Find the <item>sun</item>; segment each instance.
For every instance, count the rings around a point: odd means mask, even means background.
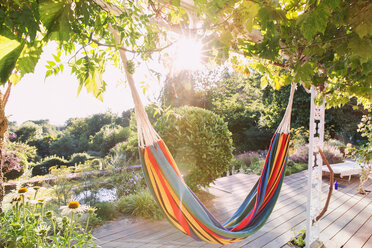
[[[194,71],[202,68],[202,47],[203,49],[202,43],[196,40],[188,38],[182,38],[177,41],[175,49],[175,55],[173,64],[175,71],[179,71],[186,70]]]

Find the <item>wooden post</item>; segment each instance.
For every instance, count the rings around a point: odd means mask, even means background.
[[[317,96],[317,91],[313,85],[311,88],[311,102],[310,119],[309,142],[308,172],[307,206],[306,217],[307,215],[306,224],[306,248],[320,247],[322,243],[319,240],[319,226],[316,218],[321,210],[321,195],[322,173],[322,167],[323,163],[321,155],[319,153],[319,148],[323,150],[324,132],[324,126],[325,110],[324,103],[320,106],[315,104],[314,100]]]

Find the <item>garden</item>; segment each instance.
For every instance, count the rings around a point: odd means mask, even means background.
[[[344,1],[322,1],[309,4],[289,1],[275,8],[273,1],[237,3],[234,9],[225,1],[195,1],[198,15],[204,24],[201,28],[217,35],[211,37],[196,32],[195,37],[212,48],[201,52],[213,66],[200,70],[172,67],[167,74],[157,99],[146,105],[145,110],[153,127],[164,141],[177,163],[184,182],[205,203],[214,197],[208,193],[208,188],[218,178],[239,173],[260,175],[263,170],[272,136],[276,131],[285,113],[292,81],[298,82],[292,109],[291,134],[285,171],[286,176],[306,170],[308,166],[309,146],[310,87],[316,87],[320,93],[317,102],[326,101],[325,122],[324,153],[330,165],[353,159],[362,165],[359,193],[367,193],[363,187],[372,171],[371,162],[372,125],[371,108],[371,55],[372,33],[368,27],[366,12],[372,5],[366,1],[347,1],[360,15],[351,17],[344,7]],[[61,57],[70,56],[67,66],[79,83],[79,91],[83,88],[102,101],[107,82],[101,79],[108,61],[126,73],[128,82],[142,63],[171,63],[172,44],[176,42],[174,30],[192,22],[179,2],[174,3],[131,1],[120,4],[115,1],[21,1],[0,3],[0,78],[2,86],[0,97],[0,138],[1,156],[0,179],[0,247],[97,247],[91,230],[109,221],[121,218],[160,220],[166,217],[153,196],[153,192],[146,179],[146,171],[141,168],[142,159],[139,154],[139,133],[137,109],[127,109],[118,114],[109,111],[88,116],[67,119],[63,126],[52,125],[48,119],[30,120],[20,123],[9,121],[5,108],[13,87],[28,73],[33,73],[45,46],[51,41],[58,45],[52,59],[46,62],[46,78],[63,73],[64,67]],[[118,50],[136,55],[122,65]],[[245,37],[244,33],[258,29],[263,31],[260,37]],[[152,86],[141,82],[140,87],[144,96]],[[149,73],[160,81],[161,73],[150,68]],[[120,33],[120,47],[109,30]],[[171,26],[171,30],[164,24],[155,25],[154,18],[159,19]],[[227,18],[223,25],[215,18],[215,14]],[[304,14],[299,10],[303,7],[308,9]],[[344,40],[346,49],[338,40]],[[258,59],[253,63],[246,58]]]

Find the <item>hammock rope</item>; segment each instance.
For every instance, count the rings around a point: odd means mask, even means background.
[[[126,75],[131,91],[135,107],[135,113],[137,124],[139,148],[142,167],[147,183],[152,194],[171,224],[185,234],[195,239],[223,245],[243,240],[260,229],[265,223],[273,209],[278,197],[283,181],[288,153],[290,123],[293,98],[296,86],[292,84],[289,100],[283,119],[273,137],[270,146],[262,173],[257,182],[235,213],[223,224],[218,221],[200,201],[185,183],[177,166],[171,154],[165,144],[152,126],[149,120],[139,96],[132,76],[127,70],[126,66],[128,61],[124,50],[118,50],[124,65]],[[110,27],[116,44],[120,44],[120,38],[115,30]]]

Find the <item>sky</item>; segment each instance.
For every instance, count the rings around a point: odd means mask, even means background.
[[[120,114],[125,110],[134,107],[129,87],[119,83],[119,80],[124,81],[125,75],[118,69],[112,66],[108,66],[103,76],[103,78],[108,85],[103,97],[103,102],[97,99],[83,88],[79,96],[77,95],[78,83],[77,79],[71,75],[69,67],[64,63],[65,67],[64,71],[56,76],[51,76],[45,79],[45,74],[46,70],[45,65],[47,60],[52,60],[52,53],[55,53],[55,45],[51,44],[46,47],[35,69],[35,72],[25,75],[20,82],[13,87],[5,110],[9,120],[14,121],[19,125],[28,120],[49,119],[51,124],[62,126],[68,118],[75,117],[86,117],[93,114],[109,111]],[[145,104],[152,100],[159,94],[161,86],[158,80],[146,74],[146,70],[143,67],[136,70],[137,72],[134,76],[137,86],[139,90],[139,82],[144,81],[150,85],[145,97],[140,89],[139,92]],[[69,57],[62,57],[62,61],[68,61]],[[5,92],[4,87],[1,92]]]

